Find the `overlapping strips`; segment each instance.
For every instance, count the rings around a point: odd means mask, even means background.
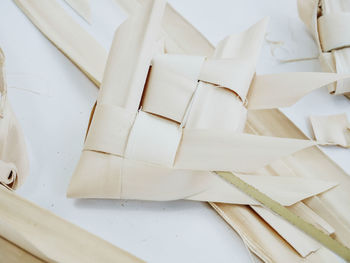
[[[333,72],[349,74],[350,64],[350,12],[342,12],[334,10],[326,10],[327,12],[318,18],[317,22],[318,26],[319,45],[322,50],[321,60],[324,65],[325,63],[325,68],[330,68]],[[338,81],[335,89],[332,89],[332,84],[330,87],[330,92],[337,94],[349,94],[350,90],[350,79]]]
[[[318,18],[318,27],[320,42],[321,47],[324,52],[328,52],[334,50],[346,47],[350,47],[350,32],[349,34],[350,26],[350,13],[342,12],[337,13],[332,13],[323,15]]]
[[[10,188],[15,189],[23,183],[24,178],[28,175],[29,167],[25,144],[23,135],[20,129],[19,124],[9,104],[7,96],[7,86],[5,76],[5,70],[4,66],[5,62],[5,57],[0,47],[0,91],[1,95],[0,106],[0,183]]]
[[[136,113],[123,108],[106,104],[98,104],[94,114],[94,122],[89,131],[85,146],[86,150],[98,151],[112,154],[131,159],[148,162],[169,167],[174,165],[176,155],[182,135],[183,129],[188,122],[189,126],[193,126],[201,120],[199,106],[205,103],[206,92],[201,89],[211,89],[221,93],[239,107],[243,107],[242,102],[246,101],[246,96],[252,79],[254,75],[254,66],[250,67],[240,60],[226,59],[208,59],[198,56],[174,55],[165,54],[156,56],[153,61],[144,90],[140,110]],[[242,118],[243,111],[237,110],[237,118]],[[194,109],[193,114],[190,109]],[[244,127],[239,127],[240,131]]]
[[[342,74],[349,74],[350,62],[350,8],[346,1],[338,0],[326,0],[322,1],[314,0],[298,0],[298,8],[300,17],[308,27],[314,38],[318,47],[320,55],[319,59],[324,70],[328,72],[336,72]],[[348,96],[350,89],[350,79],[343,79],[329,85],[329,90],[331,94],[344,94]]]
[[[298,10],[301,18],[307,26],[315,39],[321,52],[328,52],[350,46],[350,36],[349,31],[350,25],[350,15],[349,8],[345,7],[348,6],[340,0],[326,0],[321,2],[317,0],[298,0]]]
[[[253,173],[273,161],[305,148],[313,145],[312,141],[257,136],[243,133],[246,120],[247,108],[267,108],[292,103],[305,93],[304,89],[300,88],[291,96],[279,88],[287,76],[255,76],[255,67],[264,37],[267,19],[263,19],[243,33],[231,35],[220,42],[211,58],[173,54],[154,54],[159,48],[159,34],[162,15],[162,1],[155,1],[154,5],[146,6],[139,15],[132,16],[118,28],[112,46],[99,96],[82,155],[69,187],[68,195],[74,197],[118,198],[150,200],[168,200],[185,199],[243,204],[256,204],[256,202],[214,175],[211,171],[232,171],[245,173],[244,180],[249,178],[248,173]],[[277,187],[273,190],[269,189],[269,185],[276,185],[275,179],[270,176],[263,176],[263,183],[259,183],[258,188],[284,205],[290,205],[308,196],[316,194],[332,187],[333,183],[315,181],[307,186],[313,187],[300,192],[300,182],[294,180],[293,184],[298,185],[298,190],[290,188],[291,183],[287,184],[291,191]],[[330,81],[331,76],[326,76],[318,82],[307,85],[316,88],[321,83]],[[303,87],[303,79],[287,75],[298,82],[292,86]],[[278,103],[272,100],[270,94],[278,97]],[[285,178],[278,178],[282,186]],[[248,98],[248,105],[243,104]],[[319,75],[313,77],[321,79]]]

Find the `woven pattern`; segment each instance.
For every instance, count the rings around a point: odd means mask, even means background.
[[[324,71],[331,72],[336,72],[342,74],[350,74],[350,1],[346,0],[324,0],[320,1],[316,0],[298,0],[298,5],[299,15],[309,29],[315,40],[319,50],[320,56],[320,61]],[[350,91],[350,79],[345,79],[329,85],[329,90],[331,94],[344,94],[349,97]]]
[[[313,141],[252,135],[243,133],[248,109],[263,109],[292,104],[309,91],[340,78],[336,74],[316,73],[292,73],[265,75],[255,75],[256,65],[264,38],[268,19],[263,19],[243,32],[231,35],[219,42],[212,55],[207,57],[186,55],[167,52],[167,39],[162,37],[161,25],[163,14],[164,2],[155,0],[146,5],[121,25],[116,32],[110,52],[103,81],[87,136],[82,155],[72,179],[68,192],[69,197],[119,198],[151,200],[166,200],[185,199],[243,204],[255,204],[254,200],[229,185],[215,175],[212,171],[229,171],[237,173],[244,173],[243,180],[259,180],[252,173],[272,162],[300,150],[314,145]],[[293,178],[281,178],[276,179],[269,176],[258,177],[262,181],[258,185],[259,190],[271,196],[282,204],[290,205],[304,198],[329,189],[334,183],[315,181],[305,184],[305,189],[300,189],[300,182]],[[282,187],[269,187],[278,184]]]
[[[98,105],[94,113],[95,117],[85,144],[85,149],[109,153],[128,158],[157,164],[170,167],[174,165],[175,158],[184,130],[188,121],[190,127],[199,122],[205,112],[200,110],[206,99],[208,93],[220,94],[222,101],[230,101],[238,107],[244,108],[245,95],[249,88],[254,72],[248,71],[243,67],[241,74],[237,74],[238,61],[232,60],[207,60],[203,57],[197,56],[174,55],[164,54],[155,57],[152,61],[152,66],[150,70],[143,90],[141,104],[138,112],[132,112],[126,109],[105,104]],[[230,119],[241,118],[245,119],[245,111],[242,109],[235,111],[244,116],[228,116],[227,123]],[[241,84],[241,97],[234,89],[236,81],[235,76]],[[211,72],[225,72],[228,76],[217,76]],[[240,125],[236,130],[241,131],[244,125]],[[158,137],[153,138],[156,130]],[[118,122],[118,126],[110,125]],[[237,72],[233,76],[230,72]],[[220,69],[215,71],[215,66]]]

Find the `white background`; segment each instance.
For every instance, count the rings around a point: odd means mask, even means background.
[[[65,198],[65,192],[81,151],[85,132],[91,108],[97,96],[97,88],[63,55],[41,34],[11,1],[0,1],[0,45],[6,54],[10,101],[21,124],[24,131],[30,156],[31,172],[24,185],[18,192],[22,196],[66,219],[86,229],[149,262],[250,262],[250,257],[244,245],[237,235],[206,203],[186,201],[162,202],[146,202],[119,200],[73,200]],[[317,56],[317,49],[297,15],[296,1],[254,0],[173,0],[169,2],[214,44],[229,34],[242,31],[263,17],[271,16],[267,38],[271,40],[284,41],[284,45],[275,50],[277,58],[293,58]],[[308,136],[312,136],[308,119],[311,114],[332,114],[346,112],[350,115],[350,101],[342,96],[329,96],[325,87],[308,95],[294,106],[283,110]],[[114,0],[91,0],[93,16],[92,25],[88,24],[62,3],[68,11],[108,49],[115,29],[127,16],[116,4]],[[322,71],[317,60],[285,64],[280,64],[270,53],[271,45],[265,42],[256,73],[271,73],[287,71]],[[350,151],[337,147],[321,148],[345,170],[350,174]]]

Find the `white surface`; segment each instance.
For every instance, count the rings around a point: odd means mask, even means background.
[[[205,203],[185,201],[167,202],[162,203],[114,200],[70,200],[65,197],[65,192],[81,151],[85,132],[91,108],[97,96],[97,89],[81,72],[42,35],[20,11],[12,1],[0,1],[0,45],[6,54],[10,100],[26,136],[31,164],[31,174],[18,193],[45,208],[150,262],[250,262],[249,254],[235,232]],[[215,44],[227,34],[241,31],[265,16],[271,16],[268,38],[287,42],[283,47],[276,50],[276,54],[283,58],[308,57],[317,55],[316,47],[297,16],[296,1],[252,0],[173,0],[169,2]],[[294,106],[283,110],[307,135],[311,136],[308,118],[309,114],[328,114],[346,112],[350,115],[350,101],[341,96],[336,97],[328,95],[327,90],[323,88],[310,94]],[[93,0],[92,5],[92,26],[87,24],[65,5],[71,14],[108,48],[116,27],[126,17],[113,0]],[[257,72],[262,73],[289,71],[321,71],[317,60],[287,64],[280,64],[271,56],[269,43],[264,45]],[[343,169],[350,173],[350,151],[336,147],[323,148]]]

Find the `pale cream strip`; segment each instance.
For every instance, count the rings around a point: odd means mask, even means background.
[[[113,117],[118,108],[123,111],[127,111],[129,116],[137,113],[142,96],[143,89],[149,69],[153,55],[157,48],[156,43],[160,36],[160,24],[165,3],[159,0],[148,2],[146,5],[139,8],[140,13],[136,13],[120,26],[115,35],[114,41],[111,49],[103,83],[99,95],[97,106],[97,113],[101,104],[110,104],[109,108],[110,116]],[[85,150],[82,155],[69,187],[67,195],[79,197],[90,196],[106,198],[107,197],[119,198],[123,195],[122,190],[122,174],[123,160],[119,157],[104,152],[89,151]],[[99,120],[96,120],[94,115],[90,129],[98,134],[98,125]],[[111,152],[123,156],[126,145],[124,140],[123,144],[118,145],[118,151]],[[88,150],[95,140],[87,138],[87,148]],[[128,136],[129,130],[123,133],[124,138]],[[101,173],[99,169],[102,169],[104,176],[100,176]],[[100,141],[99,145],[107,145]],[[99,130],[104,133],[103,128]],[[115,125],[119,124],[116,120]],[[114,142],[113,146],[117,146]],[[129,178],[126,174],[125,178]]]
[[[211,43],[196,29],[192,26],[168,3],[166,6],[162,24],[164,32],[166,35],[171,31],[172,36],[166,37],[165,43],[166,49],[166,53],[187,54],[197,55],[204,56],[210,56],[213,52]],[[115,0],[124,10],[130,14],[132,14],[139,5],[143,2],[150,1],[148,0]],[[182,44],[178,41],[173,36],[178,36],[179,39],[184,39],[191,35],[191,43]]]
[[[104,104],[100,103],[96,107],[94,111],[94,116],[90,125],[89,132],[84,145],[84,149],[109,153],[121,156],[123,155],[125,150],[128,137],[136,117],[136,113],[129,111],[117,106],[113,106],[108,104]]]
[[[317,251],[321,246],[320,244],[306,234],[300,230],[295,228],[295,227],[285,220],[277,215],[273,214],[272,212],[265,208],[260,206],[251,206],[252,209],[257,213],[273,228],[303,257],[307,256],[313,252]]]
[[[319,57],[321,65],[324,71],[329,72],[337,72],[336,63],[333,52],[322,52],[320,37],[319,38],[318,18],[323,12],[327,12],[327,8],[322,7],[322,3],[325,3],[318,0],[298,0],[298,12],[300,17],[306,25],[314,38],[319,50]],[[328,88],[331,94],[339,93],[337,92],[339,81],[338,83],[330,84]],[[342,70],[344,71],[339,71],[339,73],[346,73],[346,71]],[[332,1],[335,3],[338,1]]]
[[[176,31],[177,36],[185,37],[188,35],[194,35],[194,31],[197,34],[193,37],[192,42],[184,46],[180,47],[178,42],[172,38],[165,38],[166,53],[186,54],[201,55],[201,56],[210,54],[211,50],[211,44],[196,30],[192,27],[183,27],[178,25],[187,25],[187,21],[185,21],[183,17],[182,18],[170,4],[166,4],[165,13],[162,24],[163,28],[163,32],[166,36],[168,30]],[[130,14],[134,13],[137,8],[143,2],[149,1],[147,0],[142,1],[138,0],[116,0],[116,3],[123,8],[126,12]],[[203,50],[199,50],[197,42],[202,44]],[[206,46],[204,46],[202,41],[204,38],[206,41]],[[178,30],[179,27],[182,30]]]
[[[242,132],[246,122],[247,110],[243,105],[243,103],[231,90],[200,81],[198,84],[196,92],[193,98],[192,104],[188,116],[185,128],[190,129],[213,129],[213,127],[218,130],[225,129],[225,130],[229,129],[236,132]]]
[[[178,169],[203,170],[210,171],[235,171],[248,173],[253,172],[273,161],[295,152],[314,145],[312,141],[281,138],[268,137],[245,134],[222,130],[208,130],[184,129],[182,141],[179,147],[176,160],[173,166]]]
[[[2,262],[11,263],[43,263],[44,261],[34,256],[28,252],[20,248],[12,243],[1,237],[0,238],[0,258]]]
[[[124,161],[122,157],[126,148],[126,140],[129,135],[130,129],[133,122],[132,116],[137,113],[141,99],[143,88],[155,48],[155,44],[159,36],[160,26],[164,5],[162,1],[153,1],[139,9],[141,11],[130,18],[118,29],[112,46],[102,87],[99,96],[95,115],[90,126],[92,133],[88,135],[86,148],[83,152],[69,187],[67,195],[77,197],[118,198],[124,196],[128,197],[128,191],[123,187],[129,183],[134,179],[127,174],[122,178]],[[110,140],[102,138],[107,130],[103,127],[106,123],[118,140],[109,145]],[[123,121],[125,129],[122,129],[116,117]],[[105,154],[106,149],[120,155]],[[130,195],[135,194],[131,189]],[[114,121],[110,122],[113,117]],[[95,151],[102,150],[102,152]]]
[[[334,183],[315,180],[307,181],[309,180],[293,177],[260,176],[243,174],[239,175],[235,173],[238,176],[243,180],[275,200],[280,200],[284,206],[288,206],[296,204],[297,200],[301,201],[306,198],[334,187]],[[256,202],[244,195],[245,198],[239,194],[241,192],[227,184],[225,186],[225,181],[211,179],[210,183],[205,191],[187,198],[188,199],[202,201],[202,200],[241,204],[256,204]],[[206,178],[203,174],[203,180]]]
[[[348,148],[350,147],[350,123],[345,112],[343,114],[323,116],[310,116],[311,125],[316,139],[321,145],[337,145]]]
[[[119,198],[128,199],[138,199],[163,201],[181,199],[185,199],[205,201],[217,201],[229,203],[248,204],[258,204],[254,200],[228,184],[214,174],[207,172],[181,170],[177,170],[170,168],[162,167],[149,163],[125,159],[123,161],[123,184],[122,191]],[[292,177],[290,178],[283,178],[271,176],[259,176],[259,177],[247,175],[242,175],[242,179],[254,184],[260,190],[285,205],[291,205],[303,199],[329,189],[335,185],[333,183],[315,180],[306,180]],[[87,182],[82,180],[81,184],[87,184]],[[100,178],[101,181],[106,179]],[[304,186],[300,187],[301,183]],[[97,191],[99,186],[96,186]]]
[[[160,28],[165,2],[157,0],[141,7],[139,12],[128,18],[119,28],[115,35],[109,55],[106,67],[106,70],[98,99],[98,103],[103,103],[121,107],[127,109],[132,112],[136,112],[139,108],[146,79],[151,63],[152,58],[156,51],[156,44],[158,39],[160,39],[161,27]]]
[[[214,53],[213,57],[217,59],[223,59],[244,58],[248,60],[251,64],[256,65],[260,54],[262,44],[264,40],[266,30],[269,20],[267,17],[262,19],[250,27],[246,30],[237,34],[232,34],[228,36],[218,43]]]
[[[128,138],[127,146],[124,157],[131,160],[137,160],[162,166],[169,168],[173,168],[173,164],[182,136],[182,130],[179,126],[179,124],[171,120],[160,118],[154,115],[139,111]],[[147,177],[149,174],[145,173],[143,176]]]
[[[7,170],[9,169],[13,171],[10,175],[7,171],[4,176],[9,178],[0,180],[0,181],[8,187],[15,189],[21,185],[29,172],[29,163],[26,149],[25,140],[16,117],[11,108],[7,98],[7,87],[4,68],[5,58],[0,47],[0,90],[1,94],[0,109],[0,154],[1,166]]]
[[[320,0],[297,0],[297,2],[298,12],[300,17],[303,21],[314,38],[317,45],[320,53],[322,52],[322,50],[320,44],[318,30],[317,20],[319,12],[319,4]]]
[[[90,0],[65,0],[77,13],[78,14],[89,23],[91,23],[91,13],[90,4]]]
[[[350,12],[332,12],[334,13],[326,14],[322,15],[318,20],[319,31],[320,43],[322,44],[322,48],[324,52],[328,52],[334,49],[339,49],[350,46],[350,34],[349,30],[350,18]]]
[[[215,49],[213,57],[206,60],[201,71],[200,78],[204,82],[214,84],[211,86],[220,87],[224,89],[230,90],[235,94],[242,103],[245,109],[247,102],[247,95],[251,85],[250,85],[255,74],[255,70],[269,19],[264,18],[244,31],[237,34],[232,34],[220,41]],[[194,106],[194,113],[190,112],[189,123],[192,118],[199,118],[195,115],[202,115],[203,122],[207,122],[208,127],[212,129],[217,129],[220,125],[220,121],[212,121],[215,119],[222,121],[222,116],[226,117],[224,122],[233,119],[245,119],[246,113],[235,107],[235,113],[232,113],[228,110],[236,105],[236,101],[232,100],[226,91],[226,96],[218,97],[220,89],[216,89],[211,96],[207,100],[216,106],[210,108],[210,110],[206,109],[206,106],[201,108],[202,111],[197,112]],[[230,118],[225,114],[232,114]],[[241,125],[239,130],[243,129],[243,125]],[[225,97],[231,101],[222,99]],[[225,91],[221,91],[222,95]],[[212,125],[216,123],[219,125]],[[212,96],[216,93],[216,96]]]
[[[124,251],[101,239],[83,230],[76,226],[65,221],[51,213],[23,199],[12,192],[0,186],[0,235],[6,239],[45,261],[52,262],[92,262],[142,262],[142,261]]]
[[[249,89],[251,81],[255,73],[255,67],[257,62],[258,52],[261,48],[267,23],[267,19],[263,19],[246,30],[246,31],[236,34],[232,34],[221,41],[216,49],[212,58],[208,58],[203,65],[200,76],[200,80],[191,107],[185,127],[194,129],[228,130],[234,132],[242,132],[245,125],[247,112],[246,105],[246,95]]]
[[[256,204],[256,202],[210,172],[179,170],[163,167],[150,163],[126,159],[113,155],[108,155],[101,153],[89,151],[83,151],[82,156],[72,180],[68,191],[68,195],[76,198],[92,197],[99,198],[115,198],[164,201],[170,200],[185,199],[205,201],[217,201],[229,203],[248,204]],[[256,176],[242,175],[242,178],[248,182],[253,184],[260,190],[270,196],[284,205],[291,205],[309,196],[317,194],[333,187],[335,184],[331,182],[290,177],[262,176]],[[121,174],[123,174],[123,185],[121,185]],[[94,163],[93,167],[90,163]]]
[[[91,197],[100,198],[112,198],[135,199],[165,201],[170,200],[185,199],[205,201],[217,201],[229,203],[248,204],[256,204],[256,202],[236,189],[232,187],[212,173],[208,172],[181,170],[163,167],[150,163],[126,159],[113,155],[108,155],[101,153],[89,151],[83,151],[82,156],[71,182],[67,195],[77,198]],[[284,205],[291,205],[303,199],[329,189],[335,185],[334,183],[290,177],[283,178],[271,176],[253,176],[245,175],[244,178],[255,185],[259,189]],[[123,180],[120,179],[123,173]],[[90,163],[94,163],[93,167]]]
[[[107,59],[107,53],[105,49],[87,32],[65,11],[63,7],[54,0],[33,0],[29,1],[23,0],[14,0],[14,1],[39,30],[76,65],[96,84],[102,83],[103,73]]]
[[[310,197],[315,194],[310,194],[310,192],[316,193],[317,192],[322,193],[337,185],[336,183],[332,182],[323,181],[312,179],[294,177],[276,176],[269,176],[251,175],[241,174],[235,173],[236,176],[250,185],[260,190],[260,185],[264,185],[264,189],[261,191],[275,199],[273,195],[274,191],[278,192],[275,188],[280,187],[277,185],[281,184],[281,188],[284,193],[285,206],[293,205],[290,201],[288,205],[287,199],[288,201],[289,197],[291,201],[295,198],[295,194],[303,199]],[[265,179],[269,179],[269,183],[265,184],[264,181]],[[297,183],[299,180],[299,184]]]
[[[226,88],[236,93],[242,102],[246,104],[246,97],[252,80],[255,74],[255,67],[254,63],[248,61],[244,58],[240,58],[236,59],[207,59],[203,64],[199,78],[202,81],[206,82],[222,87]]]
[[[350,48],[343,48],[345,49],[335,50],[332,53],[333,61],[336,72],[342,74],[349,74],[350,70]],[[333,94],[343,94],[348,97],[350,96],[350,79],[344,79],[342,80],[338,80],[336,89]]]
[[[206,64],[205,58],[201,56],[195,56],[162,54],[154,57],[152,61],[152,67],[149,74],[145,88],[143,97],[142,110],[148,112],[156,114],[180,123],[184,121],[184,117],[198,85],[199,75],[203,64]]]
[[[165,47],[167,53],[186,54],[211,56],[213,51],[211,43],[196,29],[189,24],[170,4],[167,4],[163,20],[163,28],[167,37],[166,38]],[[192,36],[191,39],[191,43],[180,43],[177,39],[173,37],[175,35],[182,39]],[[129,1],[127,0],[120,0],[123,1]],[[172,36],[169,36],[170,32]]]
[[[67,196],[75,198],[121,198],[122,175],[121,166],[122,168],[123,159],[116,155],[99,152],[84,150],[82,153],[67,190]]]
[[[286,73],[263,75],[256,75],[251,85],[248,97],[248,109],[264,109],[290,106],[297,102],[302,97],[313,90],[344,78],[350,78],[350,74],[346,75],[342,75],[331,73],[298,72],[300,73]]]

